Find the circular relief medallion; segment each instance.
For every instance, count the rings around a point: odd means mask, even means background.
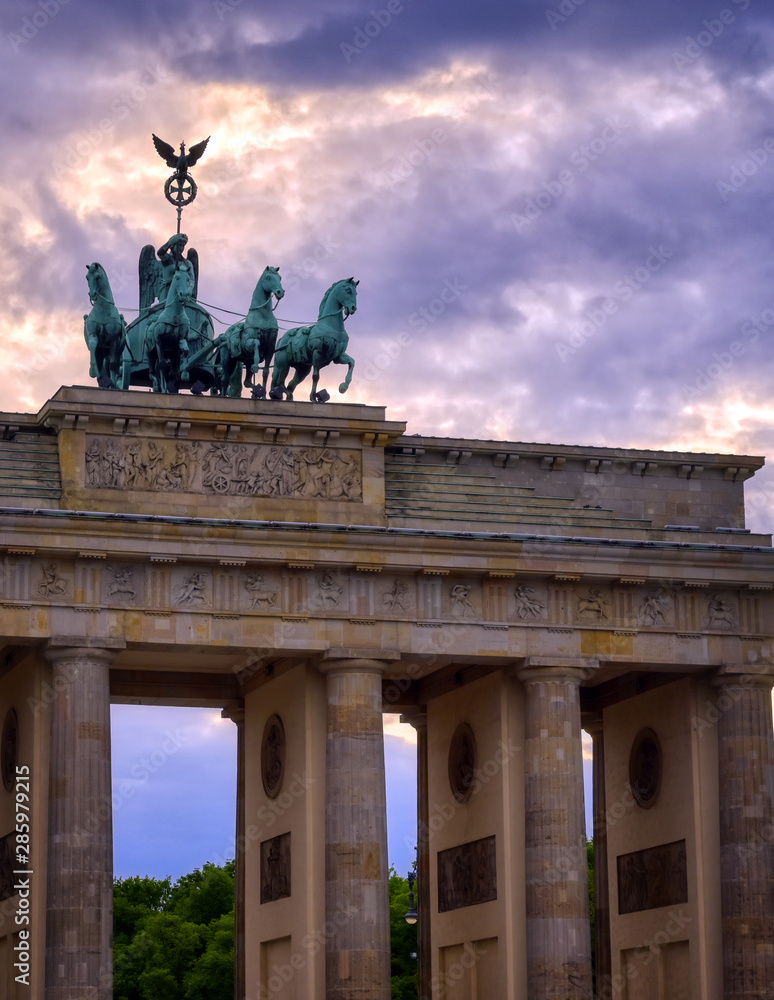
[[[472,730],[468,724],[462,723],[457,728],[452,738],[449,753],[448,770],[451,789],[457,801],[465,802],[471,797],[476,768],[476,747],[475,738]]]
[[[13,790],[16,773],[18,740],[18,720],[15,710],[11,707],[5,717],[2,733],[2,743],[0,747],[0,769],[2,773],[2,779],[5,789],[9,791]]]
[[[662,773],[662,751],[658,737],[652,729],[647,728],[642,730],[636,737],[631,750],[629,766],[629,778],[632,792],[637,803],[644,808],[650,808],[656,800],[660,789]]]
[[[278,715],[272,715],[267,721],[264,729],[261,752],[262,779],[265,792],[269,798],[276,798],[281,788],[285,766],[285,752],[286,744],[283,723]]]

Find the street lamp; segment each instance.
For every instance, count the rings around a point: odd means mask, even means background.
[[[416,877],[413,871],[408,873],[409,895],[409,908],[405,915],[406,922],[410,925],[414,925],[417,923],[418,917],[413,889]]]

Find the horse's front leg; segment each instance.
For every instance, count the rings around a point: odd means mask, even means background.
[[[263,392],[265,397],[268,383],[269,374],[274,356],[274,350],[272,346],[265,351],[264,364],[262,380]]]
[[[84,338],[90,353],[90,359],[89,376],[95,379],[98,375],[98,368],[96,354],[96,349],[98,345],[98,337],[94,329],[90,330],[87,324],[88,319],[88,315],[84,315]]]
[[[260,337],[256,335],[254,342],[253,363],[250,369],[251,373],[256,373],[260,370],[261,354],[261,346]]]
[[[310,401],[315,402],[317,401],[317,391],[319,379],[320,368],[316,359],[312,369],[312,382],[310,396]]]
[[[353,359],[348,355],[344,353],[339,356],[336,360],[336,363],[348,365],[348,371],[344,380],[339,387],[339,392],[343,394],[346,392],[351,382],[353,372],[355,363]]]

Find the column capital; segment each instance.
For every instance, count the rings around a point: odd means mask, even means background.
[[[596,658],[580,657],[564,657],[537,656],[526,658],[523,664],[513,670],[514,675],[525,684],[530,683],[567,680],[580,684],[591,677],[599,667],[599,662]]]
[[[591,737],[602,735],[604,731],[603,720],[603,715],[601,711],[590,711],[581,713],[581,726]]]
[[[418,731],[427,731],[427,712],[425,708],[417,708],[415,709],[410,709],[400,715],[400,723],[409,724]]]
[[[44,657],[51,663],[79,658],[111,662],[114,657],[126,647],[125,640],[102,638],[61,637],[57,636],[50,639],[43,650]]]
[[[353,673],[377,673],[382,675],[391,663],[400,659],[402,654],[393,650],[358,649],[335,647],[326,650],[317,666],[321,673],[325,674],[346,672]]]
[[[245,722],[245,709],[243,700],[230,703],[223,708],[221,713],[221,717],[230,720],[239,726]]]
[[[724,664],[711,678],[710,683],[716,687],[727,687],[760,688],[769,689],[774,686],[774,664],[768,663]]]

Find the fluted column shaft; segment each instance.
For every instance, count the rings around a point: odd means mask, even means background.
[[[724,667],[713,682],[718,688],[718,738],[724,1000],[756,1000],[771,989],[774,979],[774,739],[771,693],[774,676],[749,672],[749,667]]]
[[[320,666],[327,678],[326,813],[326,1000],[390,1000],[390,949],[386,803],[381,679],[386,663],[364,658],[328,659]]]
[[[525,775],[527,950],[528,1000],[590,1000],[592,993],[591,959],[579,685],[590,673],[585,667],[554,664],[537,657],[517,673],[526,688],[525,746],[526,750]]]
[[[46,1000],[110,1000],[112,994],[113,867],[109,679],[109,664],[113,654],[105,649],[73,648],[48,649],[45,654],[53,665],[52,687],[58,693],[51,706],[46,945]]]

